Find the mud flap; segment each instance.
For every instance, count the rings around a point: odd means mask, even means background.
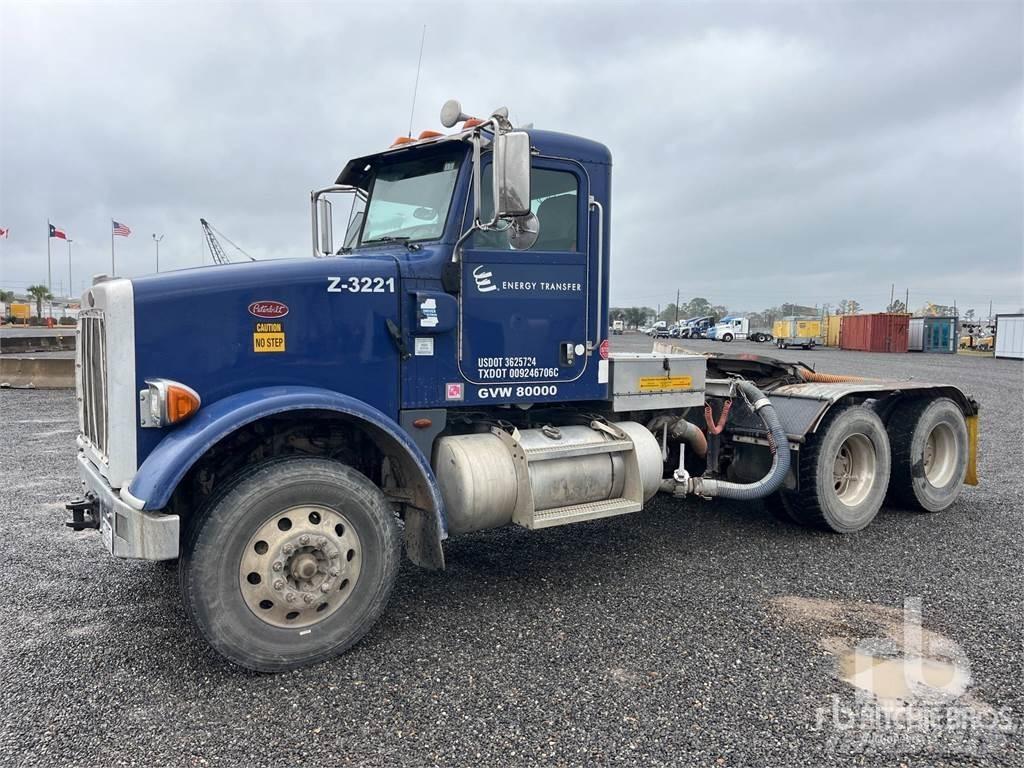
[[[428,570],[443,570],[445,566],[439,521],[436,514],[410,505],[406,505],[404,517],[405,527],[405,544],[407,556],[415,564]]]
[[[978,414],[966,417],[966,423],[968,434],[968,459],[964,483],[968,485],[974,486],[978,485],[977,470],[978,439],[979,435],[979,427]]]

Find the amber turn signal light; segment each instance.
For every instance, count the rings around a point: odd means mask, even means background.
[[[170,426],[186,420],[195,414],[201,406],[201,398],[195,390],[179,382],[165,379],[154,379],[145,381],[149,388],[140,391],[140,426],[145,427],[161,427]]]
[[[200,398],[194,391],[181,385],[171,384],[167,388],[166,405],[167,419],[169,423],[173,424],[188,418],[200,408]]]

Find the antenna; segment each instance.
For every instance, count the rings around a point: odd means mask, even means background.
[[[421,37],[421,44],[420,48],[413,94],[412,97],[412,104],[410,112],[410,118],[408,135],[411,139],[414,113],[422,60],[424,45],[425,41],[426,25],[424,24]]]

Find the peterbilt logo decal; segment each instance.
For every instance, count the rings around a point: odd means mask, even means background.
[[[478,291],[483,292],[489,292],[498,290],[498,286],[494,285],[491,279],[494,273],[488,271],[481,271],[488,269],[483,265],[479,265],[473,269],[473,274]]]
[[[257,301],[252,303],[247,307],[250,314],[256,317],[266,319],[275,319],[283,317],[288,314],[289,310],[287,306],[283,303],[275,301]]]

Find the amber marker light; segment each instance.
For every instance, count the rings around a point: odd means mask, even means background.
[[[195,414],[201,406],[201,398],[195,390],[179,382],[165,379],[153,379],[145,381],[149,388],[140,391],[140,426],[145,427],[163,427],[181,423]]]

